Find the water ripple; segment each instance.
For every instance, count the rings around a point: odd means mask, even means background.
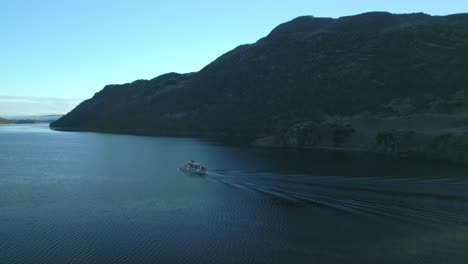
[[[234,187],[251,189],[270,196],[293,203],[302,203],[331,208],[344,212],[357,215],[371,216],[426,225],[436,225],[455,224],[468,226],[468,195],[465,191],[468,187],[466,180],[462,178],[432,178],[426,179],[419,177],[395,178],[363,177],[322,176],[302,175],[284,175],[262,172],[223,171],[209,173],[209,178]]]

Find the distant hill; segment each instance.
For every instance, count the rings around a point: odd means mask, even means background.
[[[39,123],[50,123],[60,118],[62,116],[60,115],[46,115],[42,116],[9,116],[8,119],[2,118],[0,118],[0,124],[14,124],[14,123],[18,124]]]
[[[14,123],[14,121],[3,118],[0,118],[0,124],[7,124]]]
[[[62,115],[20,115],[16,116],[8,116],[9,119],[14,120],[31,120],[38,121],[51,122],[56,120],[62,117]]]
[[[121,85],[109,85],[66,115],[51,124],[52,129],[69,130],[87,130],[137,134],[248,137],[258,145],[329,148],[374,151],[402,155],[418,155],[458,161],[468,161],[467,146],[468,117],[468,13],[445,16],[430,16],[422,13],[401,15],[379,12],[373,12],[338,19],[303,16],[278,26],[267,36],[252,44],[239,46],[223,55],[198,72],[185,74],[169,73],[150,80],[141,80]]]

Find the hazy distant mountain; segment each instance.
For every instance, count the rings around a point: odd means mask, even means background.
[[[54,121],[63,116],[60,115],[44,115],[40,116],[8,116],[8,119],[2,118],[0,118],[0,124],[12,124],[16,123],[17,124],[38,123],[49,123]]]
[[[59,120],[51,124],[51,128],[65,130],[93,130],[123,133],[210,136],[246,136],[256,140],[256,144],[303,147],[318,147],[375,151],[409,155],[414,154],[460,161],[468,161],[468,117],[468,31],[468,14],[444,16],[430,16],[422,13],[399,15],[375,12],[336,19],[328,18],[300,17],[276,27],[269,35],[253,44],[240,46],[226,53],[196,73],[183,74],[169,73],[150,80],[141,80],[121,85],[109,85]]]
[[[61,115],[20,115],[16,116],[8,116],[9,119],[18,120],[27,120],[44,121],[53,121],[57,120],[63,116]]]
[[[0,124],[8,124],[15,123],[13,121],[8,119],[2,118],[0,118]]]

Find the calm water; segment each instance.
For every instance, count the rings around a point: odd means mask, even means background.
[[[45,125],[2,125],[0,129],[0,263],[270,263],[468,263],[468,168],[420,161],[403,161],[360,154],[341,154],[311,151],[297,151],[233,146],[200,139],[144,137],[91,133],[67,133],[50,131]],[[195,159],[209,166],[210,172],[206,177],[195,177],[181,173],[175,168],[188,159]]]

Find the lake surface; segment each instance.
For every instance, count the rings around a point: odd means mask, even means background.
[[[46,125],[0,125],[0,263],[285,263],[468,263],[468,167],[422,161],[407,161],[364,154],[258,148],[225,144],[212,140],[50,131]],[[187,175],[178,171],[177,167],[189,159],[194,159],[208,165],[210,173],[203,177]]]

